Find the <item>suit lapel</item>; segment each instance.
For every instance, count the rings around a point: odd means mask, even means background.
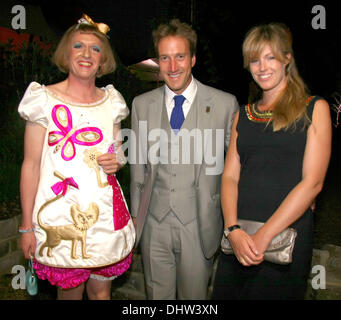
[[[201,164],[195,164],[195,183],[197,184],[199,176],[202,162],[204,164],[204,157],[205,151],[207,147],[204,143],[204,129],[213,129],[212,118],[212,112],[214,107],[212,99],[210,94],[205,85],[201,84],[199,81],[195,80],[197,83],[197,92],[195,100],[197,109],[197,128],[200,133],[201,131],[201,138],[203,142],[202,159]]]
[[[153,98],[150,102],[148,113],[148,129],[147,131],[149,136],[151,131],[155,132],[156,131],[161,130],[162,112],[163,112],[164,106],[165,101],[164,86],[161,86],[156,92]],[[155,164],[151,164],[149,159],[147,164],[150,166],[151,174],[151,183],[153,184],[157,168],[159,161]],[[155,141],[150,142],[148,137],[148,152],[152,145],[154,149],[159,149],[160,142],[159,138]],[[146,155],[149,157],[149,154]],[[160,137],[160,135],[157,136]]]

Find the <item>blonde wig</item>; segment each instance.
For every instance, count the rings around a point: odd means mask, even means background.
[[[72,25],[65,33],[60,41],[54,54],[52,58],[53,62],[56,64],[60,71],[67,73],[69,72],[69,53],[71,41],[73,35],[78,32],[86,34],[92,34],[96,36],[102,43],[102,47],[101,51],[102,57],[101,65],[96,75],[98,77],[114,72],[116,68],[116,62],[108,39],[105,34],[101,32],[93,25],[79,23],[81,24]]]

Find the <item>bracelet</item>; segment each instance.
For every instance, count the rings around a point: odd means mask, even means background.
[[[236,224],[237,225],[233,225],[229,227],[224,230],[224,236],[227,238],[229,234],[233,231],[237,229],[240,229],[241,227],[240,225]]]
[[[19,233],[28,233],[36,231],[35,230],[35,228],[28,229],[26,228],[19,228]]]

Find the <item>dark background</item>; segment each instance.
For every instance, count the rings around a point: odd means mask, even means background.
[[[247,103],[249,83],[252,77],[243,67],[241,47],[246,32],[252,27],[260,23],[279,22],[285,23],[292,30],[294,54],[298,70],[310,89],[312,95],[320,95],[330,103],[333,124],[336,125],[337,113],[332,109],[340,104],[341,96],[340,39],[341,31],[340,14],[338,1],[301,1],[297,0],[277,1],[251,1],[236,0],[232,1],[208,0],[79,0],[72,1],[62,0],[49,1],[35,0],[18,1],[14,0],[1,0],[0,22],[7,19],[7,26],[13,15],[10,9],[16,4],[21,4],[26,8],[27,22],[27,30],[15,30],[20,33],[31,33],[39,35],[53,35],[50,39],[41,39],[55,45],[64,32],[80,18],[84,12],[97,22],[104,22],[110,26],[110,41],[122,68],[115,72],[116,78],[112,82],[122,93],[130,107],[132,98],[140,92],[126,67],[156,56],[152,44],[152,31],[160,23],[175,17],[192,25],[198,34],[197,62],[193,70],[194,76],[202,82],[236,95],[240,104]],[[340,127],[333,126],[333,153],[327,181],[335,189],[340,190],[339,183],[341,178],[340,161]],[[314,5],[322,5],[326,12],[326,29],[315,30],[312,26],[312,19],[317,15],[311,12]],[[39,7],[46,21],[39,20],[31,6]],[[10,85],[3,81],[4,93],[8,92],[17,86],[17,82]],[[26,88],[33,77],[28,73],[28,79],[19,78]],[[14,106],[19,102],[22,92],[17,89],[18,93]],[[3,108],[11,108],[11,104]]]
[[[160,23],[176,17],[185,22],[192,24],[198,35],[197,63],[193,70],[194,76],[203,83],[213,86],[236,95],[240,104],[247,103],[250,75],[243,67],[241,45],[246,32],[256,24],[275,22],[285,23],[292,31],[295,60],[300,73],[313,95],[320,95],[330,103],[333,123],[333,145],[331,161],[324,188],[318,198],[315,213],[314,248],[319,248],[328,243],[341,246],[341,204],[340,189],[341,169],[340,140],[341,128],[335,126],[337,115],[332,108],[341,102],[341,84],[340,51],[341,33],[339,1],[289,0],[285,1],[215,0],[80,0],[73,1],[61,0],[48,1],[36,0],[0,0],[0,26],[10,28],[10,19],[14,16],[9,9],[14,5],[20,4],[27,8],[27,30],[17,31],[21,33],[28,33],[31,26],[35,25],[35,34],[40,35],[44,34],[44,26],[29,9],[28,5],[39,6],[48,25],[54,36],[50,39],[55,45],[58,38],[86,12],[94,21],[107,23],[111,29],[109,33],[111,43],[122,66],[126,67],[146,59],[154,57],[151,32]],[[26,55],[27,68],[7,69],[2,67],[0,70],[18,70],[11,84],[6,79],[13,78],[0,71],[0,134],[0,195],[9,194],[14,195],[13,200],[0,203],[0,220],[19,212],[19,186],[20,166],[22,159],[24,121],[19,119],[16,108],[26,87],[34,77],[30,70],[40,70],[30,57],[30,53]],[[125,69],[113,84],[121,91],[130,107],[131,99],[139,90]],[[311,9],[316,5],[323,5],[326,11],[326,30],[313,30],[311,23],[314,16]],[[125,195],[129,195],[129,167],[127,166],[121,171],[125,180],[119,180],[124,190]],[[50,70],[45,66],[49,63],[39,61],[45,71],[44,76]],[[0,56],[1,67],[12,62],[2,60]],[[46,76],[41,83],[50,84]],[[12,100],[4,98],[14,92]],[[52,76],[54,83],[57,75],[51,72]]]
[[[88,14],[95,21],[107,23],[111,29],[109,34],[111,42],[119,60],[123,65],[127,66],[155,56],[151,34],[153,29],[160,23],[176,17],[185,22],[192,24],[198,34],[198,40],[197,63],[193,70],[194,76],[204,83],[232,93],[236,96],[241,105],[247,101],[249,83],[251,78],[248,72],[243,69],[241,49],[242,42],[246,32],[253,26],[257,24],[273,22],[283,22],[292,30],[294,53],[299,71],[313,94],[323,96],[331,105],[336,104],[335,97],[341,94],[340,41],[341,32],[338,1],[248,1],[184,0],[180,1],[164,0],[80,0],[72,1],[60,0],[55,2],[32,0],[26,2],[35,5],[39,5],[48,24],[59,38],[66,29],[77,21],[83,12]],[[312,26],[312,20],[316,14],[311,13],[314,5],[323,5],[326,11],[326,29],[315,30]],[[334,130],[334,154],[339,152],[339,146],[335,144],[339,140],[340,130]],[[336,123],[336,113],[332,112],[333,122]]]
[[[192,25],[198,34],[197,62],[193,70],[194,77],[204,83],[235,94],[240,104],[247,103],[249,85],[251,78],[248,72],[243,67],[241,47],[246,32],[252,27],[260,23],[279,22],[285,23],[292,30],[294,54],[298,70],[310,89],[312,95],[320,95],[330,103],[333,123],[336,126],[337,114],[333,109],[340,104],[341,96],[340,39],[341,32],[340,13],[338,1],[314,0],[259,1],[239,0],[230,1],[212,0],[79,0],[72,1],[62,0],[49,1],[35,0],[18,1],[14,0],[2,0],[0,18],[7,17],[7,24],[14,15],[9,10],[15,4],[21,4],[26,8],[27,22],[27,30],[16,30],[20,33],[30,32],[39,35],[44,34],[45,29],[49,29],[48,34],[53,35],[53,39],[42,39],[55,45],[64,32],[80,18],[82,13],[88,14],[94,21],[107,23],[111,29],[109,33],[111,43],[120,65],[124,68],[149,58],[155,57],[152,41],[152,31],[160,23],[175,17]],[[122,93],[126,99],[129,107],[134,96],[140,92],[125,71],[125,75],[117,77],[114,84]],[[340,128],[333,127],[333,154],[332,159],[333,175],[337,188],[340,180]],[[315,30],[312,26],[312,19],[317,15],[311,11],[315,5],[324,6],[326,13],[326,29]],[[39,7],[47,24],[36,17],[30,6]]]
[[[203,82],[235,94],[241,103],[245,103],[247,95],[249,76],[248,72],[243,70],[242,63],[241,46],[244,36],[248,29],[257,24],[273,22],[282,22],[288,25],[292,32],[294,39],[294,51],[299,71],[307,83],[313,94],[318,94],[328,98],[337,92],[341,93],[340,54],[340,13],[336,1],[248,1],[184,0],[180,1],[162,0],[85,0],[69,1],[61,0],[53,2],[47,1],[32,0],[25,2],[40,6],[48,24],[57,35],[61,36],[65,30],[79,19],[83,11],[96,21],[107,23],[111,29],[109,34],[111,42],[121,62],[127,66],[154,56],[151,34],[153,28],[161,22],[167,21],[171,18],[176,17],[193,25],[197,32],[199,40],[197,58],[197,64],[193,71],[194,75]],[[326,30],[314,30],[310,24],[315,14],[311,13],[313,5],[323,5],[326,10]]]
[[[62,0],[58,2],[57,13],[55,6],[47,5],[38,0],[33,2],[41,4],[42,11],[51,28],[59,35],[79,19],[81,13],[85,12],[96,21],[107,23],[110,27],[110,40],[121,63],[127,66],[155,56],[151,34],[153,29],[160,23],[175,17],[192,25],[198,34],[197,64],[193,69],[194,76],[200,81],[236,95],[240,104],[247,103],[250,75],[243,67],[241,47],[246,32],[255,25],[263,23],[278,22],[286,23],[293,35],[293,46],[296,63],[299,71],[313,95],[320,95],[328,101],[332,109],[337,103],[335,99],[341,100],[341,69],[340,54],[341,30],[339,1],[297,1],[264,1],[236,0],[232,1],[202,0],[184,0],[180,1],[162,0],[130,0],[120,1],[98,0],[80,0],[71,2]],[[319,195],[315,217],[316,226],[315,231],[316,245],[330,242],[336,244],[340,243],[340,187],[341,173],[340,127],[333,127],[333,137],[332,156],[323,192]],[[326,29],[315,30],[312,26],[312,19],[317,15],[312,13],[312,8],[316,5],[323,5],[326,11]],[[336,112],[331,111],[333,124],[336,124]]]
[[[298,70],[310,89],[312,95],[320,95],[330,103],[333,123],[333,152],[331,164],[335,187],[338,187],[341,172],[339,164],[340,156],[340,126],[336,128],[337,113],[332,109],[341,103],[341,66],[340,57],[341,27],[338,1],[315,0],[301,1],[297,0],[275,1],[250,1],[236,0],[232,1],[210,0],[79,0],[72,1],[62,0],[53,1],[29,0],[22,1],[5,0],[9,12],[0,12],[0,17],[4,15],[11,19],[10,8],[15,4],[22,4],[27,10],[27,29],[19,32],[29,32],[29,28],[35,25],[34,33],[42,35],[44,28],[29,9],[29,5],[39,7],[53,36],[54,45],[65,31],[79,19],[82,13],[88,14],[94,21],[107,23],[111,29],[109,33],[111,43],[120,65],[126,67],[156,56],[152,44],[152,31],[160,23],[175,17],[192,25],[197,32],[198,36],[197,62],[193,70],[194,76],[202,82],[236,95],[240,105],[247,102],[249,85],[251,78],[247,70],[243,69],[241,46],[246,32],[252,27],[260,23],[280,22],[285,23],[290,29],[293,35],[293,50]],[[140,92],[128,78],[119,77],[113,83],[123,94],[129,106],[133,97]],[[312,26],[312,19],[317,15],[311,11],[315,5],[324,6],[326,13],[326,29],[315,30]]]

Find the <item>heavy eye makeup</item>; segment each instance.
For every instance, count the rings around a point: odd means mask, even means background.
[[[93,45],[92,49],[93,47],[93,51],[98,52],[98,53],[101,52],[101,48],[97,45]]]
[[[81,42],[77,42],[73,44],[73,48],[78,49],[83,48],[83,44]],[[92,47],[91,47],[93,51],[98,52],[98,53],[102,51],[101,50],[100,46],[95,44],[96,45],[92,45]]]
[[[82,48],[82,44],[83,43],[77,42],[73,44],[73,48],[79,49],[77,48]]]

